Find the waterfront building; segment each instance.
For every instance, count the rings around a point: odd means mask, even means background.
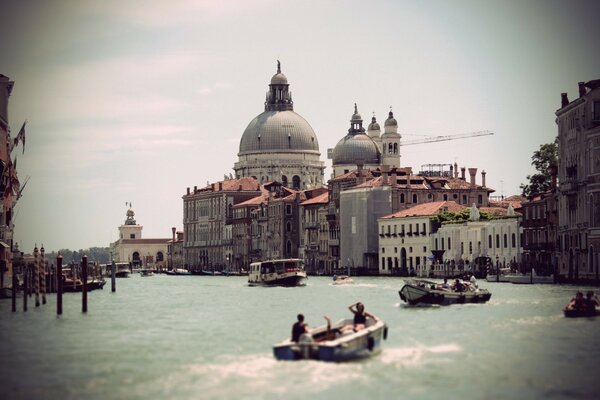
[[[305,260],[305,266],[307,273],[316,274],[320,274],[331,273],[328,256],[328,228],[326,216],[328,212],[329,194],[326,190],[324,193],[308,199],[300,203],[301,227],[302,233],[299,252],[299,257]]]
[[[561,107],[555,112],[559,138],[558,173],[558,249],[557,258],[559,274],[569,279],[588,279],[599,280],[600,255],[600,78],[587,82],[579,82],[579,96],[570,102],[566,93],[561,93]]]
[[[537,195],[522,203],[521,208],[517,210],[522,214],[522,224],[523,270],[527,272],[534,268],[536,273],[546,275],[557,273],[556,256],[557,231],[558,227],[558,214],[556,193],[557,171],[557,167],[552,167],[552,189],[544,193]]]
[[[138,224],[134,218],[135,214],[131,206],[126,213],[126,219],[123,225],[119,226],[119,238],[114,242],[110,244],[110,250],[112,258],[115,262],[130,263],[132,267],[153,267],[159,269],[167,268],[167,258],[168,252],[169,238],[143,238],[142,235],[143,226]]]
[[[340,229],[342,221],[341,214],[347,214],[339,201],[343,193],[356,187],[379,187],[386,186],[390,188],[389,206],[381,216],[397,212],[420,204],[441,201],[454,201],[465,206],[475,203],[479,207],[487,207],[489,203],[489,194],[495,191],[485,186],[485,172],[482,172],[482,180],[481,185],[477,185],[476,178],[477,168],[469,168],[470,179],[468,183],[465,174],[466,168],[462,168],[462,176],[446,173],[434,175],[414,175],[411,167],[391,168],[385,164],[376,169],[364,169],[360,163],[356,170],[337,176],[329,181],[330,190],[328,219],[329,225],[329,253],[334,269],[345,267],[348,261],[340,241],[345,233]],[[378,262],[378,248],[373,249],[369,248],[369,256],[355,254],[351,259],[357,269],[379,269]],[[369,221],[370,225],[368,230],[378,236],[377,218]],[[344,240],[348,245],[353,246],[354,240]],[[363,260],[369,260],[369,266],[363,264]],[[364,270],[356,273],[368,273]]]
[[[460,212],[466,208],[453,201],[437,201],[429,203],[425,203],[382,217],[378,219],[379,245],[379,275],[409,275],[428,276],[433,260],[433,256],[430,235],[439,229],[439,225],[433,222],[432,217],[443,212]],[[448,239],[448,247],[451,247],[451,239]],[[441,243],[442,250],[446,247]]]
[[[277,73],[272,77],[266,97],[264,112],[260,114],[249,123],[242,136],[239,147],[238,159],[233,168],[235,172],[236,178],[252,177],[262,184],[274,181],[280,181],[284,186],[299,190],[322,186],[325,166],[321,160],[317,136],[308,122],[301,116],[294,111],[292,96],[287,78],[281,71],[281,67],[278,60]]]
[[[167,248],[169,258],[168,269],[179,269],[183,268],[183,253],[184,233],[173,228],[174,237],[168,242],[168,250]]]
[[[520,215],[509,205],[508,209],[493,207],[482,207],[477,209],[474,204],[471,208],[471,215],[468,221],[460,222],[448,222],[443,224],[434,232],[430,236],[430,247],[438,262],[442,262],[433,268],[433,275],[442,276],[464,271],[469,272],[476,272],[477,267],[484,268],[488,261],[495,265],[516,267],[521,260],[522,249],[521,244],[521,238]],[[479,219],[479,211],[486,211],[492,218],[488,220]]]
[[[233,250],[232,269],[239,271],[243,269],[248,270],[248,266],[253,262],[260,259],[260,255],[253,252],[253,248],[258,249],[259,245],[253,246],[253,220],[258,224],[259,216],[255,214],[263,210],[266,205],[269,195],[261,186],[262,193],[258,196],[234,205],[233,210],[232,228]]]
[[[234,206],[261,194],[261,187],[254,177],[244,177],[237,179],[229,179],[209,184],[202,189],[195,186],[192,191],[188,186],[186,193],[183,197],[184,215],[184,238],[183,249],[184,267],[193,270],[209,269],[222,270],[228,268],[228,262],[233,259],[233,236],[232,223]]]

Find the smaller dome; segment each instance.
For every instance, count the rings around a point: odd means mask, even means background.
[[[271,84],[288,84],[288,82],[287,78],[283,73],[279,72],[278,71],[271,79]]]
[[[354,105],[354,113],[351,118],[351,122],[358,121],[362,121],[362,117],[359,112],[358,113],[356,102]]]
[[[396,120],[393,115],[393,112],[390,110],[388,117],[383,125],[387,127],[390,126],[396,126],[398,125]]]
[[[377,123],[375,115],[374,117],[373,115],[371,123],[369,124],[368,129],[370,131],[376,130],[380,130],[380,125]]]
[[[129,208],[126,213],[126,216],[129,217],[133,217],[135,215],[134,211],[130,208]]]
[[[364,134],[357,134],[355,135],[348,135],[338,142],[333,151],[333,165],[352,165],[360,161],[364,162],[366,164],[378,164],[380,161],[380,153],[376,144],[370,137]]]

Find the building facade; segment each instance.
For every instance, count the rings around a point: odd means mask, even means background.
[[[600,252],[600,79],[580,83],[578,97],[570,102],[566,93],[561,93],[561,108],[556,111],[556,121],[558,128],[559,152],[558,179],[558,251],[557,255],[558,271],[561,277],[571,280],[599,280]]]
[[[234,166],[236,178],[252,177],[262,184],[273,181],[280,181],[284,186],[293,188],[297,190],[322,186],[324,179],[324,164],[320,159],[320,154],[317,136],[308,122],[298,114],[294,112],[292,97],[287,78],[282,72],[278,61],[277,73],[272,77],[265,103],[265,110],[250,122],[244,132],[240,141],[238,159]]]
[[[126,213],[126,219],[123,225],[119,226],[119,239],[110,244],[111,256],[115,262],[130,263],[134,267],[150,267],[160,269],[166,269],[168,265],[168,250],[170,238],[143,238],[142,235],[143,226],[139,225],[134,218],[135,214],[133,210],[129,208]]]

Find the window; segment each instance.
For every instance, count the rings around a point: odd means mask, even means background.
[[[483,204],[483,195],[479,194],[478,197],[478,202],[479,204]]]
[[[507,234],[504,234],[503,236],[504,248],[507,248],[508,246],[508,238]]]
[[[443,200],[446,201],[448,200],[448,195],[446,194],[443,195]]]
[[[286,230],[288,233],[292,231],[292,225],[290,221],[289,220],[286,224]]]
[[[511,242],[513,243],[511,243],[513,248],[516,248],[516,237],[515,233],[512,233],[511,238]]]
[[[414,194],[412,196],[412,201],[413,203],[417,203],[417,196],[418,195]]]
[[[400,203],[405,203],[405,198],[404,193],[401,193],[400,196]]]
[[[447,239],[447,244],[448,250],[451,250],[451,239],[449,236]]]
[[[492,235],[489,235],[488,238],[488,248],[492,249],[491,248],[493,247],[492,240]]]
[[[133,233],[131,234],[130,235],[130,239],[135,239],[135,234]]]
[[[383,246],[382,250],[382,254],[385,254],[385,249]]]
[[[469,243],[469,254],[472,254],[473,252],[473,248],[471,240]]]
[[[468,203],[467,198],[467,196],[463,194],[462,197],[462,202],[463,204],[467,204]]]
[[[598,100],[593,102],[592,120],[595,121],[600,121],[600,100],[599,102]]]
[[[438,240],[436,237],[435,242],[435,250],[438,250]]]
[[[287,215],[291,215],[292,213],[292,206],[291,204],[287,204],[286,207],[286,213]]]

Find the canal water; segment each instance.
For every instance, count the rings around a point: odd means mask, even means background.
[[[565,319],[560,310],[579,288],[572,286],[519,285],[479,282],[493,293],[490,302],[482,305],[456,305],[440,308],[413,308],[402,305],[397,293],[403,282],[400,278],[355,278],[355,285],[335,286],[326,277],[310,277],[306,287],[248,287],[245,277],[171,276],[135,277],[117,280],[117,293],[110,293],[110,281],[104,290],[89,293],[89,313],[81,314],[81,294],[64,294],[64,316],[56,318],[55,295],[49,295],[49,303],[36,309],[30,299],[28,312],[24,313],[19,299],[17,313],[10,313],[10,300],[0,300],[0,398],[13,399],[348,399],[370,398],[435,399],[461,398],[490,399],[524,399],[599,398],[600,318]],[[335,320],[350,315],[347,306],[357,301],[365,302],[367,311],[381,317],[389,327],[389,335],[379,355],[363,361],[338,364],[312,361],[278,362],[272,356],[271,345],[287,337],[297,313],[302,312],[311,326],[322,325],[324,313]]]

